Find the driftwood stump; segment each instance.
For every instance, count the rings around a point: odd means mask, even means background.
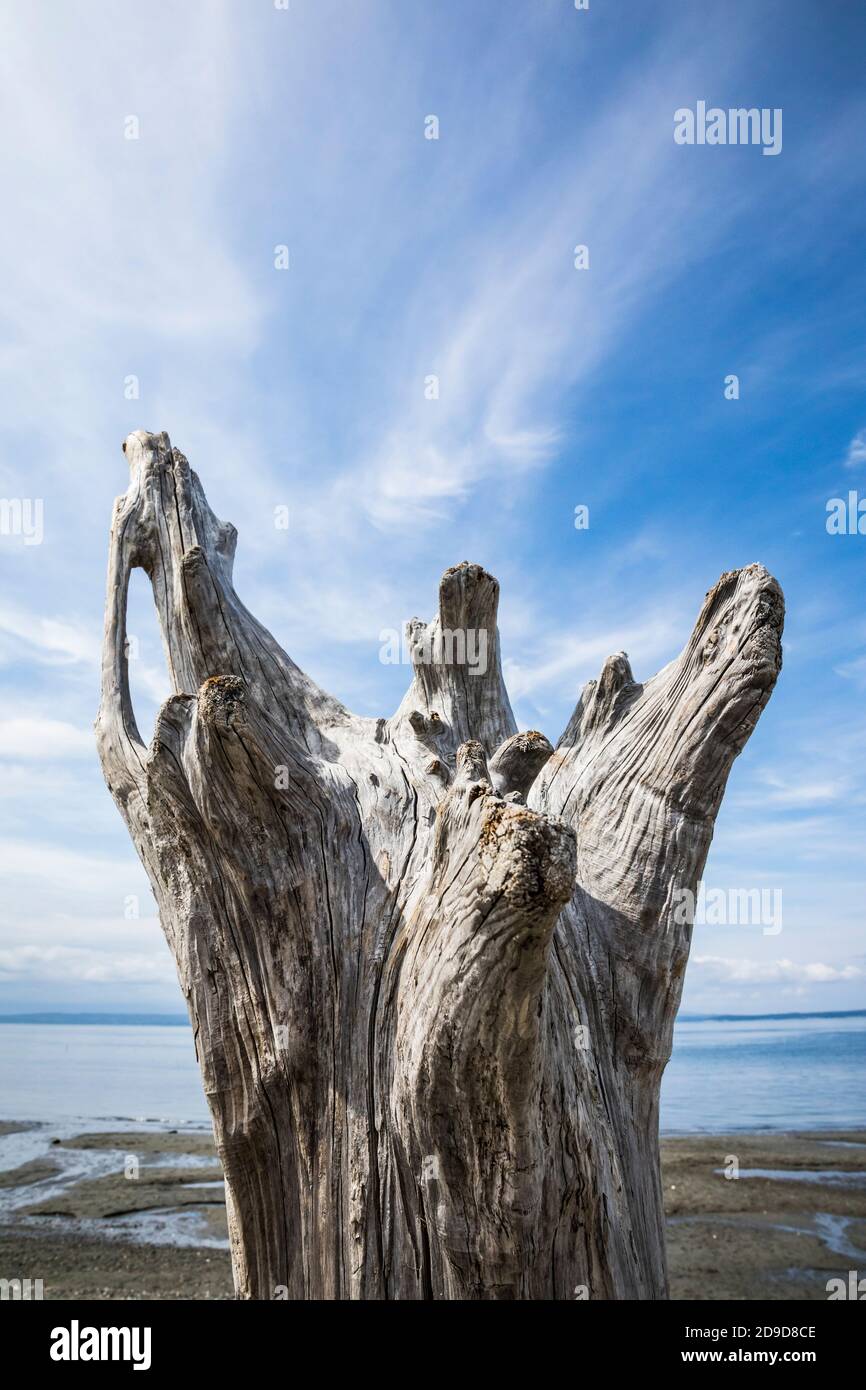
[[[662,1298],[667,1284],[658,1148],[658,1097],[689,949],[690,929],[672,909],[676,889],[697,889],[730,766],[754,728],[779,673],[783,599],[776,581],[758,564],[723,576],[708,595],[683,654],[645,685],[635,681],[625,654],[612,656],[584,691],[555,751],[539,733],[517,733],[502,677],[496,623],[498,583],[478,565],[463,563],[444,573],[434,622],[409,625],[415,675],[402,705],[391,719],[357,718],[303,674],[239,601],[231,582],[236,531],[213,516],[197,477],[166,435],[135,432],[124,445],[132,481],[116,505],[112,527],[98,742],[104,773],[152,884],[188,1007],[225,1178],[236,1291],[248,1298],[483,1299]],[[139,565],[151,579],[175,693],[161,707],[150,748],[139,737],[129,693],[125,621],[129,572]],[[467,632],[488,658],[473,668],[447,658],[446,643]]]

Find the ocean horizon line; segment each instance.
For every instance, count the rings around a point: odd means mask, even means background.
[[[0,1024],[35,1024],[58,1025],[64,1024],[118,1026],[191,1026],[188,1016],[179,1014],[106,1012],[80,1012],[54,1010],[26,1013],[0,1014]],[[676,1018],[676,1023],[717,1022],[740,1022],[774,1020],[778,1021],[861,1017],[866,1016],[866,1008],[860,1009],[825,1011],[810,1010],[749,1014],[681,1014]]]

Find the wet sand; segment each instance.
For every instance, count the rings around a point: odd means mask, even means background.
[[[672,1298],[716,1299],[827,1299],[826,1281],[856,1268],[866,1272],[866,1130],[815,1134],[706,1136],[662,1140],[662,1157]],[[727,1178],[724,1170],[737,1171],[730,1159],[737,1159],[739,1176]]]
[[[119,1131],[52,1137],[46,1129],[43,1155],[0,1172],[0,1277],[42,1279],[45,1299],[224,1299],[233,1297],[222,1176],[211,1137],[201,1132]],[[34,1128],[0,1123],[0,1136],[32,1132]]]
[[[43,1153],[0,1173],[0,1277],[42,1279],[45,1298],[140,1299],[199,1299],[232,1297],[222,1180],[210,1137],[200,1132],[117,1131],[51,1138],[47,1128],[1,1122],[0,1136],[43,1129]],[[827,1299],[826,1280],[866,1266],[866,1131],[666,1138],[661,1142],[672,1297],[676,1299]]]

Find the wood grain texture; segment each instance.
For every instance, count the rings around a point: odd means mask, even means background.
[[[226,1181],[235,1286],[239,1297],[422,1299],[661,1298],[667,1290],[658,1154],[658,1095],[685,971],[691,930],[672,911],[676,889],[697,887],[729,770],[771,693],[781,664],[782,595],[760,565],[725,575],[710,593],[682,655],[644,686],[634,680],[625,655],[612,656],[581,698],[555,751],[540,733],[517,731],[502,678],[496,617],[499,585],[480,566],[462,563],[444,573],[434,622],[410,625],[413,682],[392,719],[359,719],[305,676],[239,601],[231,581],[236,532],[212,515],[197,477],[165,434],[128,436],[129,490],[116,504],[111,536],[98,743],[104,775],[151,881],[188,1009]],[[160,711],[149,748],[139,736],[129,691],[125,624],[129,574],[139,566],[151,579],[174,691]]]

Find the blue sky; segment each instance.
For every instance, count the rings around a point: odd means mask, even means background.
[[[45,1008],[176,1011],[181,1002],[146,880],[102,781],[93,746],[108,530],[113,498],[127,486],[121,440],[133,428],[166,429],[200,474],[216,513],[238,525],[237,589],[302,667],[361,714],[392,713],[407,684],[407,669],[379,662],[380,632],[432,613],[440,571],[463,558],[481,562],[499,577],[505,669],[518,722],[558,737],[583,683],[619,648],[644,679],[680,651],[706,591],[723,571],[760,559],[782,581],[788,604],[784,673],[751,743],[734,767],[704,879],[710,888],[781,890],[784,927],[697,926],[684,1010],[745,1012],[866,1007],[866,610],[866,536],[828,536],[826,501],[866,487],[865,174],[864,11],[847,3],[626,4],[595,0],[581,13],[568,1],[291,0],[287,13],[269,3],[34,3],[6,7],[0,25],[2,132],[0,497],[43,500],[43,543],[0,534],[0,709],[2,898],[0,1012]],[[783,151],[771,158],[753,146],[677,146],[673,112],[698,103],[783,109]],[[132,686],[143,731],[168,689],[151,602],[140,574],[128,624],[139,645]],[[574,270],[574,245],[590,247],[590,269]],[[589,530],[574,529],[574,506],[590,506]],[[275,246],[289,246],[290,269],[274,269]],[[723,395],[728,374],[740,377],[739,400]],[[439,118],[439,140],[423,138],[428,115]],[[428,375],[439,376],[439,400],[424,397]],[[289,507],[289,529],[274,527],[277,506]]]

